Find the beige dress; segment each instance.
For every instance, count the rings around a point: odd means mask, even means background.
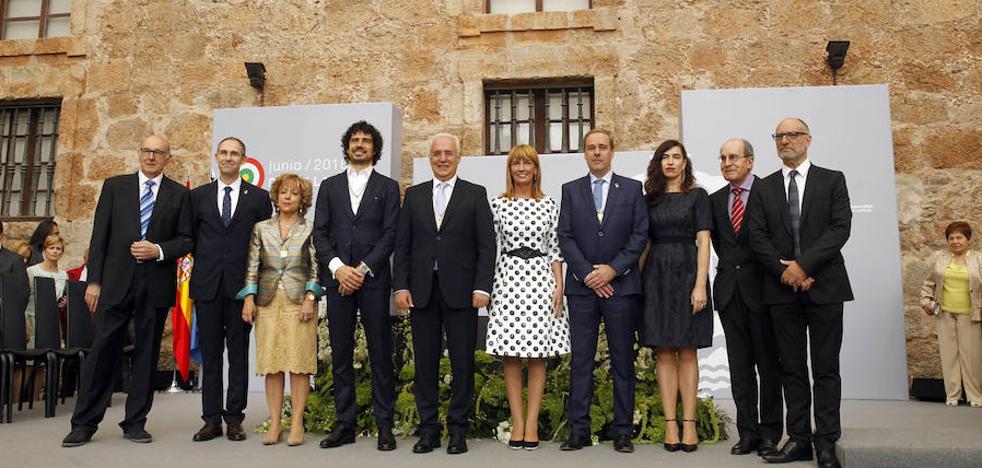
[[[259,375],[282,372],[313,374],[317,372],[317,316],[305,322],[300,322],[300,313],[305,294],[308,290],[320,297],[323,291],[318,284],[318,270],[312,242],[312,224],[301,217],[285,237],[280,237],[277,215],[270,219],[256,224],[252,233],[245,286],[239,293],[239,299],[254,293],[257,306],[255,329],[257,354],[256,371]]]

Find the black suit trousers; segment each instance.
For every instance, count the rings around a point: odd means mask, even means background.
[[[727,305],[719,315],[725,334],[732,393],[737,410],[737,427],[740,438],[757,439],[763,438],[778,443],[783,436],[783,407],[779,361],[770,317],[765,311],[749,309],[741,296],[740,288],[735,288],[732,296]],[[758,373],[761,379],[758,387]]]
[[[770,312],[780,359],[782,382],[787,409],[787,430],[790,438],[803,443],[813,443],[818,448],[832,448],[841,435],[840,414],[841,384],[839,358],[843,334],[843,303],[815,304],[804,294],[799,294],[795,303],[770,305]],[[814,392],[814,407],[815,431],[812,435],[810,412]],[[809,353],[811,358],[811,374],[813,389],[809,385],[808,361]]]
[[[593,399],[595,362],[600,322],[603,318],[606,333],[613,377],[614,397],[614,418],[611,428],[611,436],[632,436],[636,383],[634,346],[638,327],[638,298],[634,296],[615,296],[608,299],[602,299],[594,295],[568,295],[568,301],[571,347],[570,395],[568,406],[568,416],[573,434],[589,436],[591,432],[590,407]]]
[[[136,265],[132,279],[121,301],[114,305],[99,305],[95,317],[95,339],[83,366],[80,396],[75,406],[72,422],[73,429],[85,429],[94,432],[103,418],[112,395],[115,365],[125,343],[128,323],[132,318],[135,334],[132,376],[126,401],[125,418],[119,425],[125,430],[143,428],[152,405],[154,393],[152,379],[158,362],[162,332],[168,308],[156,308],[150,305],[146,267],[146,263]],[[123,287],[115,285],[106,285],[102,292],[105,296],[107,287]]]
[[[348,296],[341,296],[335,288],[327,288],[327,313],[332,356],[333,392],[334,392],[337,423],[355,429],[356,406],[355,401],[355,372],[353,364],[355,342],[354,337],[357,318],[360,314],[366,338],[371,367],[372,399],[374,414],[378,426],[392,427],[393,421],[395,391],[393,369],[392,333],[389,312],[389,289],[363,288]]]
[[[451,308],[447,303],[439,286],[438,275],[434,271],[430,299],[426,307],[411,310],[410,321],[413,337],[415,370],[414,383],[417,407],[420,417],[419,433],[440,434],[442,430],[438,417],[439,403],[439,371],[442,352],[442,338],[445,331],[452,376],[450,403],[447,416],[447,428],[450,435],[466,435],[474,391],[475,350],[478,324],[477,310],[470,308]]]
[[[207,422],[219,422],[224,419],[227,424],[241,424],[244,418],[244,411],[247,405],[249,336],[252,326],[242,320],[242,311],[243,301],[236,300],[219,293],[213,301],[195,301],[196,314],[199,330],[199,340],[202,357],[202,419]],[[223,363],[226,346],[228,350],[228,387],[225,401],[223,406]]]

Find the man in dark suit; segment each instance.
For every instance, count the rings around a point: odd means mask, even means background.
[[[133,319],[135,331],[133,368],[124,421],[120,423],[126,439],[142,443],[152,442],[151,436],[144,427],[153,399],[152,377],[158,361],[162,331],[168,309],[174,305],[176,290],[176,260],[190,251],[193,245],[189,193],[184,186],[164,176],[163,171],[170,157],[170,146],[162,136],[153,135],[144,139],[138,151],[140,170],[135,173],[105,179],[95,212],[88,264],[88,283],[84,298],[94,317],[96,331],[94,342],[83,367],[81,390],[72,419],[72,431],[63,439],[62,446],[69,447],[83,445],[91,439],[103,417],[111,397],[115,362],[122,349],[129,321]]]
[[[760,456],[775,452],[783,432],[783,406],[779,368],[770,318],[761,302],[763,272],[749,244],[748,228],[743,223],[751,191],[759,180],[752,172],[754,156],[752,144],[742,139],[730,139],[720,149],[720,170],[728,184],[710,196],[715,228],[712,232],[712,243],[719,259],[713,287],[714,300],[725,334],[732,392],[737,409],[738,442],[730,452],[735,455],[744,455],[756,451]],[[758,372],[760,376],[759,393],[757,377]]]
[[[570,437],[560,446],[563,451],[578,450],[591,444],[590,406],[593,398],[594,361],[601,318],[605,325],[614,382],[614,419],[611,429],[615,451],[633,453],[632,437],[636,379],[634,346],[638,321],[638,303],[641,287],[638,261],[648,237],[648,212],[643,199],[641,182],[613,174],[611,165],[614,154],[614,142],[610,133],[601,129],[593,129],[585,135],[583,143],[589,175],[563,184],[558,232],[559,244],[567,266],[565,294],[568,298],[571,344],[571,368],[568,416],[571,428]]]
[[[17,289],[22,290],[27,290],[29,286],[28,278],[24,261],[24,257],[0,245],[0,274],[18,283]],[[26,308],[28,296],[25,293],[23,303],[18,306],[12,306],[12,310],[18,310],[22,311]],[[0,242],[3,238],[4,228],[2,221],[0,221]]]
[[[852,213],[845,178],[841,172],[827,169],[811,164],[806,153],[812,139],[808,126],[799,118],[786,118],[780,122],[773,136],[784,167],[755,184],[749,202],[750,243],[767,276],[763,285],[763,301],[769,309],[779,355],[787,413],[787,431],[790,438],[778,452],[764,457],[767,462],[782,463],[813,458],[813,443],[820,467],[838,467],[835,444],[841,434],[840,415],[841,381],[839,371],[839,356],[843,332],[843,302],[853,300],[853,295],[841,251],[850,234]],[[809,353],[814,390],[815,433],[811,429],[811,412],[812,390],[809,386],[808,363]]]
[[[235,441],[246,440],[246,434],[242,427],[247,400],[249,335],[252,326],[241,319],[243,302],[234,298],[243,286],[251,233],[255,223],[271,218],[272,208],[268,192],[241,179],[240,168],[246,156],[245,144],[235,136],[220,140],[215,156],[219,174],[219,179],[193,189],[190,193],[195,245],[193,252],[194,266],[190,281],[190,297],[194,300],[202,359],[202,418],[206,423],[193,437],[193,441],[206,441],[223,435],[222,420],[227,424],[226,438]],[[227,396],[223,405],[223,357],[227,346],[229,363]]]
[[[474,389],[474,356],[477,332],[477,309],[487,306],[490,298],[496,249],[491,211],[485,188],[458,178],[456,172],[460,159],[458,137],[448,134],[438,134],[431,140],[429,156],[434,179],[408,188],[400,214],[394,260],[393,284],[396,306],[402,311],[412,309],[410,317],[414,348],[416,402],[421,421],[419,428],[420,439],[413,447],[414,453],[427,453],[440,446],[442,429],[438,418],[439,398],[439,363],[442,353],[442,335],[445,330],[452,374],[451,400],[447,416],[449,437],[447,454],[459,454],[467,451],[466,436]]]
[[[332,366],[336,421],[333,430],[320,444],[323,449],[354,443],[356,434],[355,379],[353,364],[355,324],[359,313],[365,332],[371,366],[372,400],[378,431],[377,449],[385,451],[394,450],[397,443],[392,433],[395,395],[391,323],[389,310],[391,275],[389,259],[394,248],[398,224],[400,198],[398,182],[374,171],[373,167],[381,157],[383,142],[381,132],[363,120],[351,125],[342,138],[342,147],[348,167],[345,171],[323,181],[318,191],[313,236],[321,273],[320,281],[327,291],[327,314],[332,354]]]

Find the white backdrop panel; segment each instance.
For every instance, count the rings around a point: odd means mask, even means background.
[[[681,101],[681,123],[683,139],[695,168],[714,176],[700,181],[707,189],[716,190],[725,182],[718,174],[718,149],[727,138],[746,138],[756,149],[755,174],[765,176],[781,167],[771,135],[780,119],[790,116],[802,118],[809,125],[813,138],[808,157],[816,165],[843,171],[846,176],[853,212],[851,237],[843,250],[856,300],[845,304],[843,344],[841,355],[842,397],[849,399],[907,399],[906,355],[894,165],[888,87],[884,85],[683,91]],[[713,349],[721,350],[722,336],[717,333]],[[727,396],[729,388],[716,388],[717,395]],[[703,388],[709,376],[703,374]]]

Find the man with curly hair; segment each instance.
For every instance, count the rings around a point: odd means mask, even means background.
[[[320,186],[316,206],[313,237],[321,272],[321,283],[327,291],[327,308],[332,357],[336,419],[332,432],[319,443],[323,449],[355,442],[355,383],[353,363],[356,317],[360,313],[365,332],[372,371],[372,398],[378,433],[377,450],[387,451],[396,449],[396,441],[392,433],[395,394],[391,324],[389,318],[389,292],[391,285],[390,256],[394,249],[399,213],[400,194],[397,182],[372,170],[381,157],[383,137],[371,123],[359,121],[349,127],[342,138],[341,145],[347,167],[345,171],[323,181]]]

